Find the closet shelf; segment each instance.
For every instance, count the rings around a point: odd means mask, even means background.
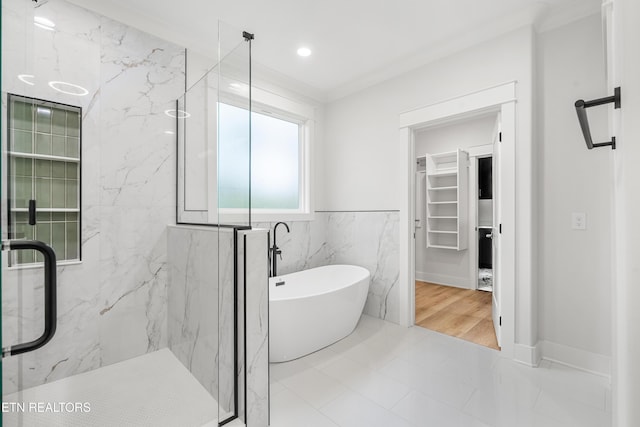
[[[437,245],[431,244],[427,247],[431,248],[442,249],[458,249],[457,246],[453,245],[452,246],[444,245]]]
[[[445,157],[449,157],[454,161],[456,160],[457,152],[458,151],[449,151],[451,152],[446,152],[434,154],[430,155],[430,157],[436,159],[440,159]]]
[[[435,154],[426,154],[426,210],[427,214],[426,243],[427,247],[432,248],[460,250],[465,250],[468,244],[466,231],[468,211],[467,203],[468,195],[468,170],[469,166],[468,153],[460,149],[453,151]]]
[[[427,189],[430,191],[435,191],[452,190],[457,190],[458,188],[458,186],[444,186],[442,187],[432,187]]]
[[[457,168],[448,168],[446,169],[441,169],[431,173],[427,172],[427,176],[432,177],[439,177],[454,176],[458,175],[458,173]]]

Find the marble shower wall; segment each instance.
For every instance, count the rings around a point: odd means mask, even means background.
[[[109,364],[167,346],[166,316],[167,310],[166,225],[175,219],[175,135],[164,134],[164,130],[175,130],[175,120],[163,113],[174,106],[174,101],[182,93],[184,86],[184,49],[116,22],[102,18],[101,23],[101,67],[100,222],[100,317],[102,363]]]
[[[175,127],[174,120],[164,114],[184,89],[184,50],[176,46],[61,0],[50,0],[37,5],[37,14],[56,22],[55,32],[33,27],[33,3],[21,0],[2,0],[3,52],[2,70],[3,118],[6,114],[6,92],[82,107],[82,263],[58,267],[58,327],[54,339],[39,351],[3,360],[5,393],[91,370],[167,346],[167,301],[166,226],[175,218],[175,136],[163,133]],[[42,268],[5,271],[3,283],[3,343],[9,345],[34,337],[42,330]],[[54,80],[70,82],[85,87],[89,93],[85,96],[66,95],[53,90],[46,83]],[[25,84],[16,77],[21,74],[33,75],[34,86]]]
[[[169,262],[168,311],[168,345],[172,352],[214,398],[218,401],[219,375],[214,360],[220,360],[219,341],[220,337],[218,332],[219,318],[218,314],[220,283],[226,281],[219,279],[219,266],[234,262],[226,256],[218,262],[218,253],[226,254],[231,251],[233,243],[228,237],[232,237],[231,233],[222,234],[215,228],[191,228],[171,226],[168,230],[167,243]],[[224,240],[219,243],[227,249],[218,251],[218,238]],[[225,367],[229,361],[225,360]]]
[[[221,414],[220,419],[228,418],[221,412],[233,412],[235,379],[234,366],[234,318],[233,303],[234,299],[233,248],[233,230],[193,226],[169,226],[167,238],[169,275],[168,292],[168,346],[176,356],[212,396],[218,401]]]
[[[281,226],[278,231],[277,242],[282,251],[282,260],[278,259],[278,273],[282,274],[331,264],[352,264],[367,268],[371,274],[371,283],[364,310],[366,314],[394,322],[399,324],[399,292],[398,288],[399,270],[399,211],[357,211],[355,212],[316,212],[314,221],[288,222],[291,232],[287,233]],[[272,235],[274,223],[261,223],[257,226],[271,229]]]
[[[269,423],[269,371],[268,310],[269,306],[268,285],[268,260],[267,251],[268,237],[267,230],[239,231],[238,246],[239,270],[238,278],[240,283],[244,283],[245,293],[238,299],[242,307],[246,307],[246,314],[240,310],[240,314],[246,321],[245,331],[246,335],[244,342],[246,346],[239,354],[243,368],[246,360],[246,369],[239,371],[239,394],[246,396],[246,402],[240,397],[241,418],[247,427],[267,427]],[[246,384],[246,392],[242,393],[244,384]],[[246,382],[242,377],[246,372]]]
[[[267,230],[238,231],[238,329],[239,333],[238,371],[234,373],[234,313],[233,230],[181,225],[168,227],[169,280],[168,295],[168,346],[182,363],[219,403],[221,421],[234,411],[234,382],[238,378],[239,414],[248,427],[266,427],[268,423],[268,293]],[[247,311],[245,316],[242,310],[245,305],[245,294]],[[246,329],[246,339],[240,333]],[[245,406],[245,383],[247,401]]]

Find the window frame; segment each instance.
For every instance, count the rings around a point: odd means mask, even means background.
[[[18,212],[22,212],[24,208],[15,209],[12,205],[14,195],[11,160],[18,157],[32,159],[34,162],[32,168],[35,168],[35,160],[39,159],[65,163],[70,162],[77,163],[78,167],[77,202],[77,208],[40,208],[36,205],[36,217],[39,212],[48,212],[52,213],[61,212],[77,212],[77,258],[69,259],[63,259],[57,258],[56,264],[59,266],[81,264],[82,260],[82,146],[83,136],[82,132],[83,110],[81,106],[12,93],[7,93],[6,101],[7,143],[3,161],[6,165],[6,188],[7,230],[9,239],[15,239],[15,230],[13,224],[13,215]],[[12,105],[14,100],[29,102],[36,106],[42,106],[78,112],[79,121],[78,126],[78,159],[71,157],[39,154],[33,153],[22,153],[11,150],[13,124]],[[8,256],[7,261],[9,269],[25,269],[42,268],[44,263],[39,261],[20,263],[12,256]],[[32,169],[32,176],[35,180],[35,170]],[[45,241],[47,245],[52,246],[53,242]],[[31,133],[35,134],[37,130],[33,129]],[[19,154],[26,154],[24,157]],[[65,234],[65,243],[67,238]],[[41,209],[49,209],[44,211]]]
[[[252,104],[251,113],[261,114],[297,124],[299,128],[299,157],[298,161],[299,205],[297,209],[262,209],[251,206],[251,223],[282,221],[309,221],[314,219],[312,174],[313,140],[315,125],[315,112],[312,106],[304,105],[281,96],[258,88],[252,88]],[[219,208],[219,214],[229,221],[240,221],[246,218],[247,209],[236,208]],[[221,96],[218,102],[240,108],[246,109],[246,99],[240,100],[230,96]]]

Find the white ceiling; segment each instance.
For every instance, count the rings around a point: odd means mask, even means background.
[[[213,57],[216,51],[217,20],[222,21],[236,28],[254,33],[253,60],[261,70],[270,70],[271,75],[295,79],[298,90],[319,100],[335,99],[404,72],[445,55],[526,24],[555,26],[598,11],[602,0],[310,0],[70,0],[79,5]],[[295,51],[301,45],[309,46],[314,53],[308,58],[297,57]]]

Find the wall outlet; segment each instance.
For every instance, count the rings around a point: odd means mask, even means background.
[[[585,230],[586,228],[586,214],[584,213],[572,213],[572,229],[577,230]]]

